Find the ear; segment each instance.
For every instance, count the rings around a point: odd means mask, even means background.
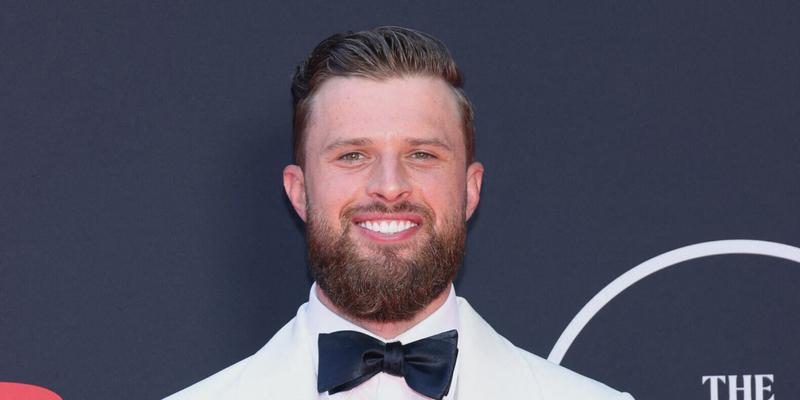
[[[304,173],[301,167],[297,165],[287,165],[283,171],[283,182],[285,191],[294,209],[300,218],[305,222],[306,220],[306,207],[307,203],[304,177]]]
[[[474,162],[467,168],[466,181],[466,193],[467,197],[466,202],[466,219],[469,220],[473,214],[477,207],[480,199],[480,193],[484,168],[482,164],[478,162]]]

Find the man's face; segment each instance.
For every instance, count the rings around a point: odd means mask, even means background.
[[[379,81],[360,78],[334,77],[325,82],[314,96],[305,135],[305,167],[289,166],[284,172],[284,183],[295,210],[306,223],[312,272],[320,286],[337,306],[359,318],[390,320],[408,318],[449,285],[461,261],[466,222],[477,206],[483,168],[478,162],[467,166],[462,123],[454,93],[442,79],[416,76]]]

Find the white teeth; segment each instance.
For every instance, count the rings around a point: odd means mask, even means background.
[[[386,234],[393,234],[404,231],[413,227],[417,226],[417,224],[411,221],[385,220],[379,221],[365,221],[358,224],[360,226],[371,231]]]

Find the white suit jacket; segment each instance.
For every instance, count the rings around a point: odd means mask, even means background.
[[[459,326],[458,380],[446,398],[456,400],[522,399],[541,400],[634,400],[630,395],[616,391],[600,383],[573,372],[516,347],[493,330],[463,298],[458,298]],[[296,317],[279,330],[269,342],[255,354],[165,399],[170,400],[305,400],[318,399],[319,395],[316,390],[316,374],[307,345],[309,333],[305,331],[305,308],[301,307]]]

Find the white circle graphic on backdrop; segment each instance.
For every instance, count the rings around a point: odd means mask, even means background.
[[[766,241],[741,239],[742,240],[722,240],[699,243],[679,248],[652,258],[638,265],[617,278],[595,295],[576,315],[568,325],[555,344],[548,357],[549,361],[560,364],[567,351],[578,335],[593,317],[608,303],[620,293],[637,282],[656,272],[683,262],[703,257],[719,255],[741,254],[760,255],[780,258],[800,263],[800,248],[778,243]]]

